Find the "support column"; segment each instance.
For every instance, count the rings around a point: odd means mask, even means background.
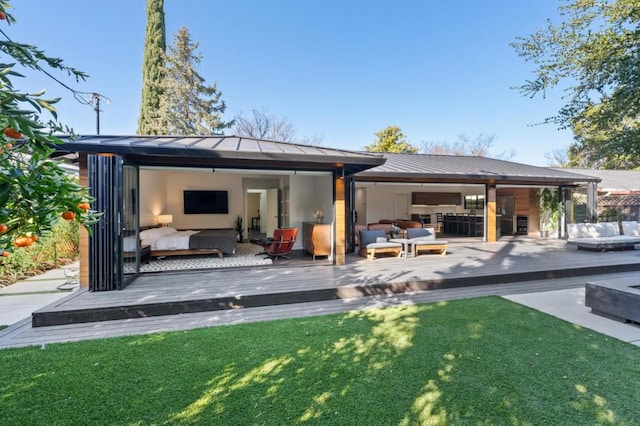
[[[587,185],[587,218],[590,223],[597,223],[597,182],[589,182]]]
[[[339,265],[344,265],[346,262],[346,219],[347,215],[345,198],[345,178],[340,173],[334,173],[334,216],[335,220],[334,249],[334,264]]]
[[[486,185],[486,199],[487,217],[486,224],[487,222],[487,227],[486,242],[493,242],[497,241],[497,235],[496,198],[496,188],[495,184],[490,184]]]

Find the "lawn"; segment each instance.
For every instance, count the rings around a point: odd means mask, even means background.
[[[0,351],[0,424],[21,424],[208,424],[279,425],[302,424],[373,425],[452,424],[637,424],[640,414],[638,379],[640,375],[640,348],[579,327],[497,297],[475,299],[361,311],[336,315],[209,328],[187,331]]]

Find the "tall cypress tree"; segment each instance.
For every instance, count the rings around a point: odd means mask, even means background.
[[[147,0],[147,23],[145,41],[145,48],[143,60],[143,77],[142,98],[137,134],[166,134],[168,130],[152,117],[160,108],[161,84],[165,74],[165,65],[164,61],[166,46],[164,11],[164,0]]]

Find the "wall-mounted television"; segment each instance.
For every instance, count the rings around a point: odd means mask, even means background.
[[[183,192],[184,204],[184,214],[228,214],[228,191],[210,190],[186,190]]]

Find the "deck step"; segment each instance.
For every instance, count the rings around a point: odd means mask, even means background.
[[[136,303],[128,305],[110,306],[96,306],[79,309],[65,309],[64,299],[32,313],[32,326],[37,327],[116,320],[221,310],[280,305],[362,297],[463,287],[572,277],[610,273],[640,271],[640,262],[628,263],[577,267],[498,274],[494,274],[432,278],[422,280],[381,282],[368,284],[348,285],[300,290],[271,292],[256,294],[219,297],[204,297],[187,300],[166,301],[153,303]],[[68,298],[78,297],[83,291],[68,295]]]

